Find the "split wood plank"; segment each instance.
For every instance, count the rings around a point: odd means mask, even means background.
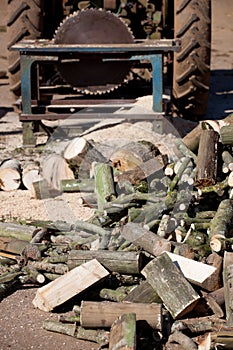
[[[217,269],[213,266],[187,258],[183,256],[169,252],[167,252],[167,254],[176,266],[180,269],[184,276],[189,282],[193,284],[201,287],[208,290],[208,287],[209,281],[215,273]]]
[[[38,308],[45,311],[51,311],[57,306],[62,304],[69,299],[78,294],[99,281],[107,277],[110,273],[95,259],[90,261],[79,266],[68,272],[64,275],[51,282],[44,286],[38,289],[35,297],[33,301],[33,305]]]

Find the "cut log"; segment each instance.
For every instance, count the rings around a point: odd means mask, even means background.
[[[54,189],[60,191],[61,189],[61,180],[66,179],[74,179],[74,175],[72,171],[65,160],[61,155],[57,154],[52,154],[50,155],[44,159],[41,165],[42,170],[41,173],[42,177],[47,181],[48,185],[51,189]]]
[[[109,343],[109,332],[105,330],[99,329],[100,330],[90,329],[86,329],[82,327],[78,326],[76,330],[77,332],[75,337],[78,339],[95,342],[101,345],[101,348],[105,346]]]
[[[124,184],[127,183],[135,184],[145,179],[159,171],[162,170],[167,163],[167,157],[165,156],[159,155],[149,160],[145,162],[144,162],[137,166],[132,170],[126,171],[121,174],[117,175],[117,180],[120,187],[124,187]]]
[[[138,303],[134,303],[124,302],[120,303],[104,301],[105,302],[96,302],[82,301],[81,305],[80,318],[80,322],[81,326],[85,327],[96,328],[109,328],[118,317],[124,314],[132,313],[136,313],[136,321],[145,321],[154,329],[161,330],[162,324],[162,308],[160,304],[150,303],[152,304]]]
[[[39,166],[34,163],[29,163],[28,165],[23,168],[22,175],[22,181],[25,188],[33,192],[34,192],[33,182],[42,180],[42,175],[41,177]]]
[[[20,187],[21,183],[21,177],[19,173],[15,170],[13,169],[9,169],[5,168],[7,169],[0,169],[0,189],[4,191],[12,191],[16,190]]]
[[[137,303],[141,302],[142,303],[162,303],[162,301],[156,292],[150,284],[146,281],[142,281],[141,283],[131,290],[124,300],[125,301]]]
[[[28,242],[27,242],[23,240],[16,239],[9,237],[1,237],[0,235],[0,251],[9,252],[14,254],[18,254],[20,255],[25,247],[28,245]]]
[[[66,180],[61,180],[61,190],[64,192],[94,192],[95,188],[95,184],[93,179],[87,179],[80,181],[79,181],[76,179],[64,179]]]
[[[232,147],[233,143],[233,125],[228,125],[221,127],[220,132],[220,136],[222,144],[227,145],[231,145]]]
[[[43,328],[49,331],[55,332],[75,337],[76,328],[76,324],[75,323],[71,324],[66,324],[56,321],[50,321],[48,320],[43,322]]]
[[[184,172],[187,168],[188,166],[192,166],[192,161],[190,157],[184,157],[186,158],[182,158],[178,165],[177,170],[175,169],[174,170],[176,174],[173,178],[169,186],[169,192],[172,192],[179,183]],[[175,163],[175,168],[176,168],[176,164]]]
[[[145,276],[147,280],[155,290],[174,319],[179,318],[192,311],[200,297],[190,284],[185,278],[182,273],[179,269],[172,261],[168,254],[165,252],[158,257],[154,259],[143,269],[141,273]]]
[[[202,129],[201,124],[200,122],[197,126],[186,135],[184,136],[182,140],[184,143],[191,151],[196,152],[198,149],[200,138],[201,133]]]
[[[226,325],[226,324],[225,320],[222,320],[212,315],[213,316],[208,316],[178,320],[173,323],[171,330],[172,333],[176,331],[183,331],[187,330],[194,334],[197,334],[203,332],[213,331],[217,329],[219,329],[219,330]]]
[[[174,333],[170,335],[166,344],[166,349],[170,349],[170,345],[172,350],[172,344],[178,345],[178,348],[176,349],[183,350],[188,350],[186,349],[193,350],[198,350],[198,348],[194,341],[186,335],[181,332],[177,331],[174,332]]]
[[[210,246],[213,251],[219,251],[219,246],[216,241],[220,238],[226,238],[230,236],[230,232],[232,228],[233,216],[233,200],[229,199],[225,199],[220,202],[217,211],[213,219],[211,220],[210,225],[209,234],[210,242]],[[220,251],[221,249],[221,241],[220,243]]]
[[[91,166],[93,162],[101,162],[105,163],[106,159],[96,148],[94,144],[91,140],[87,141],[84,137],[76,137],[69,142],[65,149],[63,153],[64,158],[67,162],[72,170],[76,178],[82,178],[82,179],[90,177]]]
[[[140,247],[151,254],[155,256],[161,255],[160,254],[164,251],[170,251],[171,249],[171,243],[169,242],[165,239],[158,236],[154,233],[145,229],[140,224],[134,223],[129,223],[125,225],[124,226],[122,232],[122,236],[129,242],[134,244],[135,246]]]
[[[156,156],[160,153],[157,147],[156,147],[152,144],[150,142],[144,141],[137,141],[139,142],[134,142],[128,143],[119,149],[118,149],[111,154],[110,159],[112,163],[112,165],[121,171],[128,171],[133,169],[137,166],[140,166],[140,164]]]
[[[14,159],[10,159],[3,161],[0,166],[0,189],[4,191],[11,191],[16,190],[20,187],[21,183],[21,166],[18,160]]]
[[[229,175],[228,179],[228,183],[229,187],[231,187],[232,189],[233,185],[233,171],[231,171],[231,173]]]
[[[60,305],[69,299],[83,291],[97,282],[107,277],[110,273],[95,259],[94,259],[68,272],[64,275],[51,282],[44,286],[38,289],[35,297],[33,301],[33,305],[38,308],[45,311],[49,311],[53,310],[56,306]]]
[[[223,164],[224,164],[223,171],[224,173],[228,173],[229,171],[233,171],[233,156],[229,153],[231,152],[229,152],[225,150],[225,151],[222,152],[222,156]],[[225,172],[224,170],[225,168]]]
[[[20,162],[16,159],[12,158],[14,159],[9,158],[11,159],[6,159],[2,161],[0,165],[0,169],[12,169],[17,170],[20,174],[22,171]]]
[[[102,299],[110,301],[120,302],[124,301],[126,297],[129,292],[133,287],[131,286],[121,286],[116,289],[116,290],[105,288],[101,289],[99,295]]]
[[[206,264],[208,264],[210,266],[215,267],[215,271],[212,275],[210,280],[209,278],[207,282],[206,280],[206,290],[210,291],[214,291],[219,289],[222,283],[222,275],[223,259],[220,255],[215,252],[212,252],[206,259]]]
[[[231,327],[233,324],[233,253],[229,252],[224,252],[223,273],[224,293],[225,300],[226,316],[227,322]]]
[[[110,157],[110,161],[112,162],[112,166],[116,168],[121,171],[129,171],[140,165],[143,161],[141,157],[139,155],[135,154],[131,151],[126,149],[122,149],[115,151]]]
[[[110,201],[115,198],[115,189],[113,175],[113,171],[112,167],[108,164],[102,163],[96,163],[94,167],[95,186],[95,190],[97,197],[98,209],[101,210],[108,201]]]
[[[109,346],[109,350],[136,350],[136,315],[135,313],[132,313],[128,314],[124,314],[120,316],[117,320],[115,320],[111,327],[110,333]]]
[[[75,250],[71,250],[68,256],[68,260],[67,264],[70,270],[78,266],[89,260],[96,259],[107,269],[112,272],[116,272],[124,274],[139,274],[143,266],[143,257],[142,253],[134,252],[112,251],[104,250],[100,251],[100,250],[96,251],[92,250],[93,251]]]
[[[218,160],[218,148],[219,134],[212,129],[208,130],[202,130],[199,144],[197,162],[195,178],[195,187],[203,187],[213,185],[217,182]]]
[[[31,241],[32,235],[35,229],[35,227],[26,225],[22,225],[14,223],[10,223],[6,222],[7,223],[1,222],[0,223],[0,236],[3,237],[13,238],[29,242]]]
[[[88,147],[88,143],[86,139],[82,137],[75,137],[77,138],[73,138],[68,144],[64,150],[63,155],[65,159],[69,161],[71,160],[80,159],[77,157],[84,155],[82,154],[86,153]]]

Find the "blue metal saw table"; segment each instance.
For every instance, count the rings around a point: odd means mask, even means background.
[[[20,121],[27,123],[28,128],[32,121],[49,120],[55,120],[59,119],[72,118],[72,114],[78,114],[79,119],[91,119],[116,118],[123,117],[123,114],[112,113],[112,110],[107,108],[105,114],[101,108],[101,113],[97,111],[90,113],[82,112],[85,107],[85,100],[79,100],[78,98],[66,100],[61,99],[51,100],[47,103],[41,99],[41,92],[38,66],[42,63],[56,64],[60,59],[73,60],[92,55],[98,56],[105,60],[126,60],[139,61],[146,60],[151,64],[152,70],[152,76],[153,114],[146,114],[146,119],[155,119],[163,114],[163,103],[162,99],[163,89],[163,53],[171,51],[179,51],[181,45],[180,40],[161,39],[163,40],[144,40],[130,44],[76,45],[59,45],[47,40],[24,40],[14,45],[11,49],[19,51],[20,55],[21,75],[21,84],[22,104],[21,108]],[[103,103],[105,107],[120,106],[128,101],[121,100],[111,101],[106,97],[103,101],[100,100],[93,102],[99,105]],[[142,114],[138,115],[134,114],[127,114],[127,119],[143,119]],[[35,141],[32,135],[25,137],[24,143],[33,144]],[[90,102],[88,99],[86,106],[90,106]]]

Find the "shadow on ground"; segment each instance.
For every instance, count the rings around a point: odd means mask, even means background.
[[[211,119],[219,119],[225,117],[231,113],[233,113],[233,70],[226,70],[213,70],[211,73],[210,91],[209,102],[206,118]]]

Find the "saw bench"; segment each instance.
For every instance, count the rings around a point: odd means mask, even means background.
[[[12,49],[20,52],[21,78],[21,89],[22,101],[20,119],[23,123],[23,141],[24,145],[35,145],[36,141],[33,131],[33,124],[35,121],[73,118],[77,120],[86,119],[121,118],[139,120],[149,119],[157,122],[159,128],[161,128],[161,123],[164,112],[162,96],[163,94],[163,53],[171,51],[180,51],[180,40],[160,39],[162,40],[143,40],[130,44],[88,44],[86,45],[56,44],[52,41],[41,39],[39,40],[25,40],[15,44]],[[62,93],[58,87],[40,86],[40,77],[39,72],[40,64],[55,65],[62,61],[68,62],[82,59],[83,61],[87,56],[89,60],[93,57],[97,57],[105,62],[110,61],[147,61],[151,64],[152,70],[152,87],[153,113],[144,115],[132,113],[133,114],[118,114],[117,110],[122,107],[130,109],[135,101],[120,99],[114,100],[108,99],[108,95],[100,99],[80,98],[80,96],[74,88],[70,87],[73,92],[68,99],[67,89]],[[43,98],[47,95],[53,96],[49,98]]]

